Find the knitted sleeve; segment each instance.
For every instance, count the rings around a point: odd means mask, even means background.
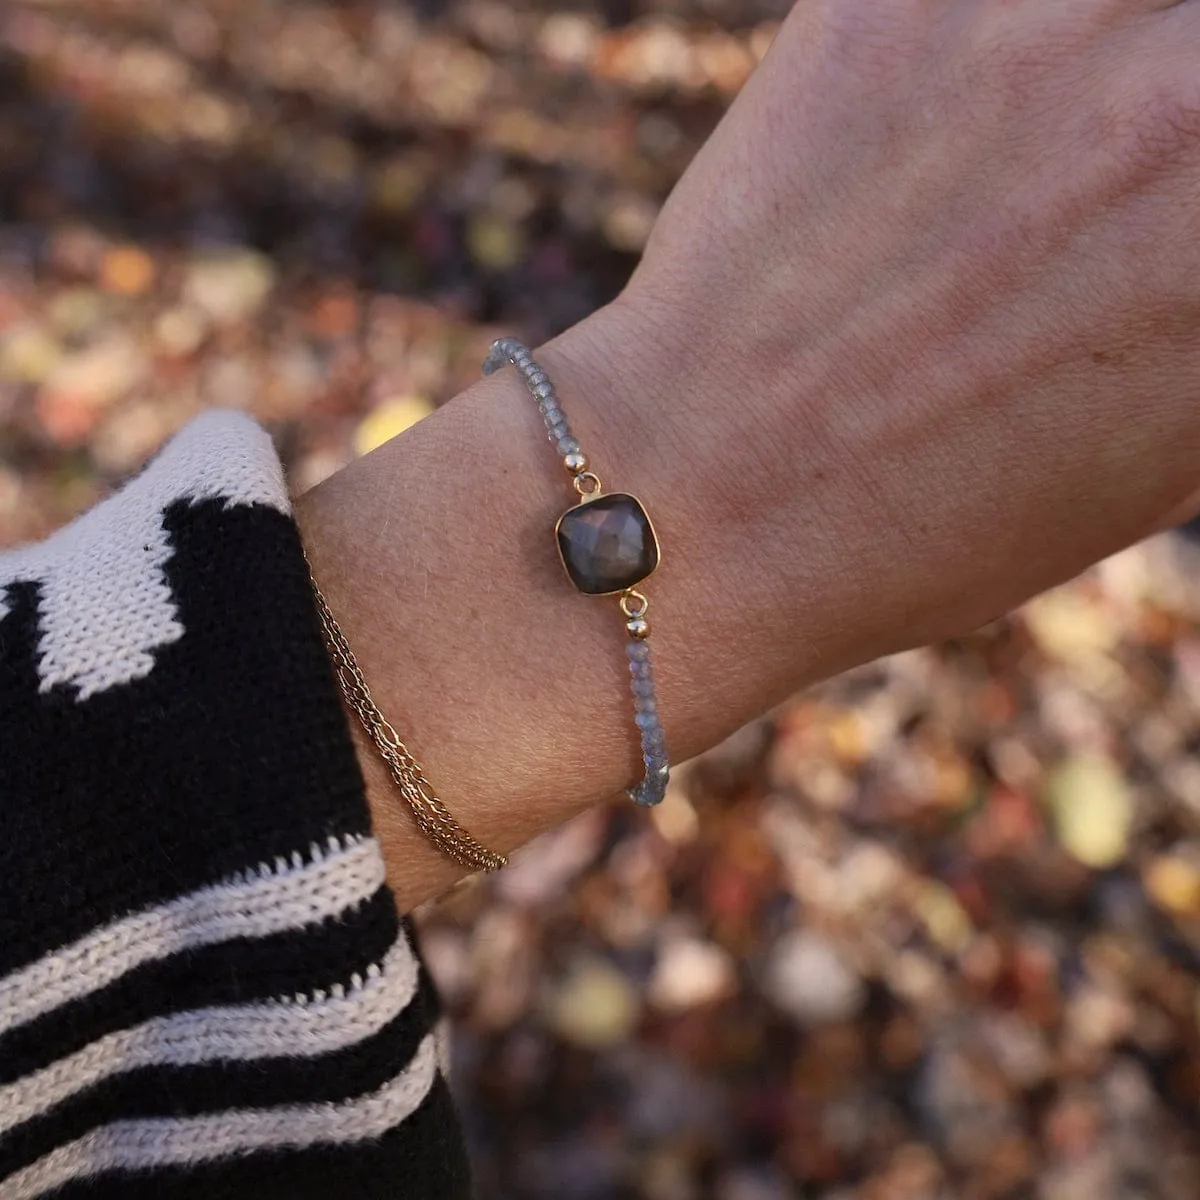
[[[349,733],[323,646],[278,462],[266,435],[245,418],[225,412],[199,418],[126,488],[45,542],[0,554],[0,1200],[99,1197],[139,1200],[187,1198],[459,1198],[469,1193],[461,1138],[437,1061],[434,993],[388,890]]]

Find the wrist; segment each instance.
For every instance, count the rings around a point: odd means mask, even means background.
[[[536,408],[512,371],[505,371],[474,386],[425,421],[299,499],[296,510],[314,572],[384,714],[393,722],[455,818],[490,848],[504,853],[581,808],[637,781],[641,759],[631,713],[621,625],[607,605],[579,596],[565,578],[554,547],[554,521],[574,500],[570,480],[545,438]],[[639,440],[628,436],[632,406],[628,356],[612,354],[608,325],[597,321],[556,342],[544,357],[574,427],[594,456],[609,489],[642,487],[643,465],[623,461]],[[351,720],[375,820],[400,902],[408,906],[453,881],[458,870],[421,839],[370,742]]]
[[[296,511],[317,577],[378,701],[457,820],[490,848],[505,853],[580,808],[617,792],[640,778],[640,749],[630,713],[623,630],[611,604],[579,595],[567,581],[554,547],[554,521],[575,499],[567,475],[546,440],[537,410],[513,371],[503,371],[476,385],[414,428],[299,499]],[[643,500],[662,540],[663,562],[645,589],[651,601],[660,706],[669,752],[676,762],[706,747],[825,669],[831,624],[845,632],[845,612],[821,605],[822,555],[803,553],[801,534],[783,526],[754,464],[758,433],[725,434],[731,393],[681,330],[619,302],[535,352],[558,387],[564,410],[607,490],[630,490]],[[419,836],[374,749],[352,723],[375,817],[401,903],[412,904],[453,881],[458,870]]]

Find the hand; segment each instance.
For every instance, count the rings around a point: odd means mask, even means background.
[[[1200,34],[1200,0],[806,0],[665,207],[642,265],[621,299],[538,352],[555,376],[569,416],[609,487],[631,488],[646,500],[664,541],[664,565],[649,586],[664,721],[675,758],[695,753],[801,685],[885,652],[972,627],[1161,525],[1200,485],[1200,78],[1192,65]],[[637,756],[613,611],[573,594],[556,561],[550,531],[567,493],[530,401],[509,371],[476,386],[412,431],[303,498],[299,511],[316,570],[379,697],[457,817],[501,851],[636,778]],[[368,748],[363,750],[371,796],[402,900],[413,903],[454,873],[414,832]]]
[[[798,5],[759,70],[671,197],[624,299],[625,327],[656,343],[640,357],[660,365],[638,381],[643,439],[662,421],[696,491],[714,589],[735,601],[763,659],[792,669],[775,692],[801,681],[813,664],[790,651],[811,627],[813,603],[843,615],[849,642],[819,669],[970,628],[1160,526],[1200,485],[1200,73],[1200,4],[1134,0],[826,0]],[[757,557],[736,549],[748,537]]]

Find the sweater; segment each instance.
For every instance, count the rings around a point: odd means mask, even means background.
[[[437,996],[388,888],[349,729],[323,642],[279,463],[265,432],[235,412],[197,418],[128,486],[43,542],[0,554],[0,1200],[116,1198],[123,1200],[458,1198],[470,1194],[464,1148],[440,1065]]]

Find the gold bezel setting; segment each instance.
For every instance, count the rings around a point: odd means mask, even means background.
[[[556,547],[565,572],[572,585],[582,594],[590,596],[607,596],[620,595],[634,588],[654,574],[661,562],[661,548],[656,531],[648,510],[638,497],[628,492],[605,492],[595,491],[582,495],[579,503],[564,511],[559,517],[554,530]],[[651,551],[652,563],[649,570],[615,587],[602,590],[589,590],[581,585],[564,555],[561,534],[563,523],[573,515],[601,501],[630,501],[644,522],[648,537],[648,545]]]

